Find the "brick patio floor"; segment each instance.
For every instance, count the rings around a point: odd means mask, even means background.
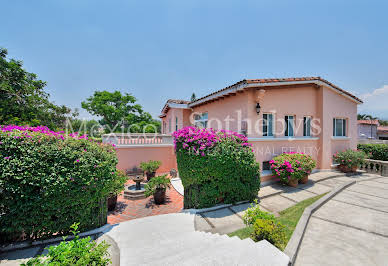
[[[158,205],[155,204],[152,196],[145,199],[131,200],[124,199],[123,194],[119,195],[118,197],[116,209],[113,211],[108,213],[108,224],[114,224],[134,219],[150,216],[172,213],[176,213],[181,211],[183,207],[183,196],[181,195],[172,187],[166,191],[166,201],[164,204]],[[135,184],[131,181],[128,181],[127,184]]]

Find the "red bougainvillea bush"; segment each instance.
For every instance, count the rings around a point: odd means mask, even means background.
[[[116,171],[117,160],[114,147],[89,140],[87,136],[75,134],[67,135],[63,132],[54,132],[43,126],[36,127],[20,126],[0,126],[0,238],[4,240],[15,239],[22,236],[27,239],[34,239],[68,233],[70,226],[75,222],[79,222],[81,231],[100,226],[106,222],[106,198],[111,193],[122,188],[125,178]]]
[[[247,138],[243,135],[233,132],[222,130],[218,131],[213,129],[201,129],[193,127],[186,127],[173,133],[174,143],[177,157],[178,169],[184,188],[184,208],[200,208],[211,207],[218,203],[233,203],[244,200],[252,200],[256,198],[260,185],[260,180],[259,165],[256,161],[251,145],[247,142]]]
[[[273,174],[280,178],[281,182],[288,183],[291,179],[298,180],[310,174],[312,170],[316,167],[316,163],[314,159],[310,156],[306,154],[302,153],[283,153],[273,158],[269,163]]]

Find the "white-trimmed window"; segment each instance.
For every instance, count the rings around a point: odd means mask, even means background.
[[[334,118],[333,121],[333,136],[336,137],[345,137],[346,135],[346,119],[340,118]]]
[[[286,115],[288,116],[285,116],[285,136],[292,137],[294,136],[294,116],[290,115]]]
[[[303,119],[303,136],[308,137],[312,136],[311,135],[311,117],[309,116],[305,116]]]
[[[196,127],[203,128],[207,128],[208,120],[208,113],[201,113],[203,114],[198,114],[194,115],[194,124]]]
[[[266,137],[272,137],[273,135],[274,115],[270,113],[264,113],[263,116],[263,123],[262,128],[263,136]]]
[[[178,131],[178,117],[174,117],[176,118],[175,121],[175,131]]]
[[[173,132],[172,131],[172,122],[170,117],[169,119],[169,133]]]

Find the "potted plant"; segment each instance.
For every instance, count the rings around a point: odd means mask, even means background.
[[[344,151],[335,153],[333,156],[333,160],[337,163],[339,164],[339,168],[342,172],[347,173],[352,173],[356,172],[359,165],[363,164],[367,156],[366,155],[363,151],[353,150],[349,149]]]
[[[298,182],[304,184],[308,182],[308,176],[316,165],[316,162],[309,155],[301,153],[284,153],[277,156],[270,161],[270,166],[273,173],[276,176],[284,183],[295,188],[298,184]]]
[[[124,184],[126,183],[127,179],[126,175],[122,172],[118,171],[117,172],[118,177],[112,185],[111,189],[109,190],[111,191],[107,199],[107,203],[108,211],[112,211],[115,209],[117,202],[117,197],[124,189]]]
[[[168,176],[166,175],[161,175],[163,176],[158,176],[151,179],[145,186],[145,196],[148,197],[152,195],[153,195],[155,203],[157,204],[161,204],[165,202],[165,197],[167,187],[168,188],[170,188],[170,179],[166,177]]]
[[[140,167],[145,173],[147,177],[147,181],[150,181],[151,179],[151,178],[155,177],[156,171],[160,166],[161,165],[161,161],[155,161],[151,160],[147,162],[142,162],[140,163]]]

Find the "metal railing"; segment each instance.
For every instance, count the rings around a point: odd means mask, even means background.
[[[363,170],[367,172],[384,176],[388,176],[388,161],[383,161],[368,159],[366,159],[364,165],[363,163],[360,167],[360,170]]]
[[[171,135],[155,133],[112,133],[110,134],[106,134],[102,136],[102,142],[107,143],[114,144],[119,147],[122,146],[150,146],[161,145],[161,146],[168,145],[173,145],[173,140]]]

